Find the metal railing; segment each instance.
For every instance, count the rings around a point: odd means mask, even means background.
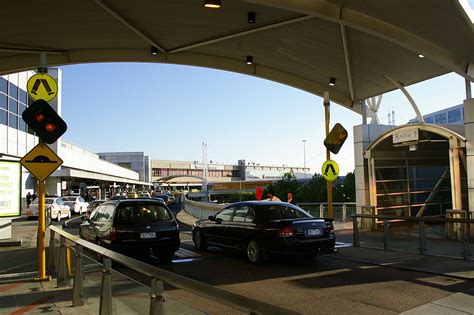
[[[356,214],[356,202],[333,202],[333,214],[334,220],[346,222],[349,218],[350,220],[351,215]],[[320,202],[316,203],[298,203],[297,206],[303,209],[308,212],[312,215],[322,218],[327,217],[328,207],[327,202]]]
[[[427,255],[427,237],[425,228],[428,223],[449,226],[447,225],[459,224],[460,240],[462,243],[462,250],[461,254],[464,260],[469,260],[471,256],[471,226],[474,222],[474,220],[470,219],[442,218],[418,217],[385,216],[376,215],[354,214],[356,215],[352,215],[353,223],[353,243],[354,247],[361,247],[360,236],[360,228],[363,226],[362,221],[366,219],[381,223],[383,228],[382,231],[383,234],[382,239],[384,250],[393,250],[390,229],[392,224],[403,222],[414,222],[418,228],[418,253],[422,255]],[[370,230],[377,230],[374,225]],[[361,218],[361,222],[357,220]]]
[[[150,301],[149,314],[163,314],[166,301],[164,295],[164,282],[172,286],[250,314],[299,314],[299,313],[226,291],[215,287],[162,269],[118,253],[84,240],[57,227],[50,225],[50,242],[47,267],[50,275],[56,275],[57,287],[65,287],[70,283],[69,279],[73,277],[73,287],[72,306],[80,306],[86,304],[83,292],[83,253],[84,249],[100,254],[103,260],[102,279],[100,292],[100,314],[112,314],[112,261],[126,267],[150,278],[151,284],[149,293]],[[59,235],[60,243],[58,257],[55,257],[55,245],[56,235]],[[74,259],[71,252],[75,252]]]

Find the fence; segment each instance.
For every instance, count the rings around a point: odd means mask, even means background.
[[[54,226],[50,226],[50,241],[47,266],[49,274],[56,276],[58,287],[65,287],[70,285],[70,280],[73,279],[72,292],[72,306],[83,306],[86,302],[96,305],[95,313],[101,314],[124,313],[154,314],[175,313],[203,313],[198,310],[176,300],[165,298],[164,293],[164,283],[168,284],[204,298],[212,300],[250,314],[298,314],[298,313],[249,298],[235,294],[159,268],[134,259],[81,239]],[[148,287],[112,269],[112,262],[118,263],[149,278],[152,286]],[[83,253],[84,249],[103,258],[103,265]],[[129,296],[149,297],[149,303],[137,303]]]
[[[334,220],[338,221],[342,221],[344,222],[351,218],[352,214],[356,214],[356,202],[348,202],[344,203],[336,202],[333,205],[333,216]],[[323,218],[328,216],[328,203],[299,203],[296,205],[308,212],[313,216]]]
[[[453,218],[408,217],[392,216],[382,216],[362,214],[352,215],[353,223],[353,243],[355,247],[361,247],[382,248],[386,250],[416,252],[422,255],[434,255],[454,257],[461,257],[466,260],[470,260],[474,249],[474,245],[471,240],[472,236],[471,224],[474,223],[473,219]],[[457,226],[459,232],[452,235],[446,231],[452,231],[453,226]],[[367,225],[363,222],[374,222],[375,225]]]

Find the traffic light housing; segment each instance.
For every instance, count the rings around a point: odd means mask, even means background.
[[[67,129],[67,125],[64,121],[46,101],[39,99],[32,103],[22,114],[22,118],[31,129],[35,132],[38,137],[48,144],[54,143],[61,135],[65,133]]]
[[[336,123],[324,141],[324,144],[332,153],[337,154],[345,141],[347,138],[348,134],[344,127],[340,124]]]

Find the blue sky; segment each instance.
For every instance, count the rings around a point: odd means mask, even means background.
[[[63,67],[62,116],[68,124],[68,131],[63,138],[94,152],[119,151],[143,151],[153,159],[202,160],[202,142],[208,143],[208,160],[223,163],[236,163],[240,159],[267,165],[281,165],[304,166],[302,139],[306,140],[306,163],[313,173],[318,172],[325,159],[324,134],[324,111],[321,98],[303,91],[273,82],[249,76],[216,70],[178,65],[130,63],[104,63],[68,66]],[[465,96],[464,79],[453,73],[408,88],[423,114],[462,103]],[[349,137],[340,152],[331,158],[340,164],[341,175],[354,170],[352,127],[363,121],[359,115],[332,102],[331,107],[331,127],[338,121],[349,131]],[[384,95],[379,113],[382,123],[387,123],[387,114],[395,109],[396,124],[403,124],[416,115],[400,91],[394,91]]]

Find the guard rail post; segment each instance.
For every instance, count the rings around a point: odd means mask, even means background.
[[[65,237],[61,235],[60,238],[60,244],[58,261],[57,283],[57,287],[64,287],[68,285],[68,273],[66,260],[67,258],[66,239]]]
[[[320,203],[320,213],[319,217],[322,218],[324,217],[324,207],[323,203]]]
[[[154,277],[151,278],[150,297],[150,309],[149,314],[151,315],[155,315],[164,314],[164,303],[166,300],[164,296],[163,295],[164,290],[164,286],[163,282]]]
[[[50,229],[50,238],[49,242],[48,255],[47,270],[49,275],[52,275],[56,273],[55,258],[55,244],[54,246],[55,238],[55,233],[54,231]]]
[[[84,306],[83,285],[83,275],[82,252],[82,245],[76,245],[75,260],[75,270],[73,286],[73,307],[78,306]]]
[[[346,222],[346,212],[347,210],[346,203],[343,203],[342,208],[342,221],[345,222]]]
[[[103,260],[102,281],[101,285],[100,306],[99,315],[112,315],[112,288],[111,284],[112,278],[111,280],[112,270],[111,266],[112,264],[111,259],[107,257],[104,257]]]
[[[389,245],[390,237],[389,235],[390,231],[389,226],[390,228],[390,223],[386,220],[384,218],[383,223],[383,244],[384,250],[389,250]]]
[[[469,239],[470,237],[470,223],[466,222],[463,225],[462,223],[463,235],[463,253],[462,251],[463,259],[465,260],[469,260],[471,254],[470,253]]]
[[[426,242],[425,227],[424,222],[425,221],[421,220],[419,222],[419,251],[421,255],[425,255],[424,254],[426,250]]]
[[[358,247],[360,246],[359,241],[358,221],[358,218],[355,216],[352,217],[353,221],[353,245],[354,247]]]

